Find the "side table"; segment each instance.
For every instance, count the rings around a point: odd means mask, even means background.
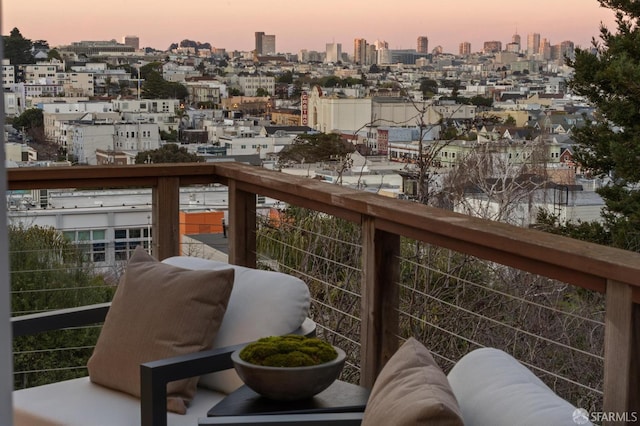
[[[369,389],[342,381],[337,380],[322,392],[310,399],[295,401],[274,401],[261,396],[246,386],[241,387],[230,394],[208,411],[206,422],[200,424],[229,424],[226,419],[231,419],[233,424],[242,424],[242,416],[252,416],[277,417],[278,415],[332,413],[363,413],[370,393]],[[224,423],[217,423],[215,418],[224,418]]]

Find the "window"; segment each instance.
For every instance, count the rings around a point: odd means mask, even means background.
[[[137,246],[142,245],[145,249],[149,249],[150,237],[150,228],[146,227],[143,228],[116,229],[114,234],[115,242],[114,248],[115,260],[128,260]]]
[[[94,262],[106,262],[106,248],[107,244],[106,237],[106,231],[103,229],[85,230],[66,231],[62,235],[68,240],[74,243],[84,251],[87,258]]]

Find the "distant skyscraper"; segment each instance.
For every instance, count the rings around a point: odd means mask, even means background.
[[[132,35],[128,35],[123,38],[123,44],[129,46],[130,46],[137,50],[139,49],[139,37],[137,36]]]
[[[424,36],[421,36],[417,38],[417,47],[416,52],[421,53],[428,54],[428,37]]]
[[[272,55],[276,53],[276,42],[275,35],[268,35],[263,32],[255,32],[255,50],[257,55]]]
[[[372,45],[367,45],[367,50],[364,65],[369,65],[377,63],[377,50],[375,46],[376,45],[370,44]]]
[[[263,48],[263,36],[266,34],[263,32],[255,32],[255,48],[256,54],[262,54]]]
[[[502,51],[502,42],[498,41],[488,41],[484,42],[483,52],[486,53],[497,53]]]
[[[367,56],[367,43],[366,39],[354,39],[354,63],[365,64]]]
[[[564,60],[564,58],[574,59],[575,57],[575,46],[573,42],[571,41],[564,41],[560,43],[560,45],[559,58],[557,59]]]
[[[519,34],[515,33],[512,37],[512,43],[515,43],[519,45],[521,44],[521,36]]]
[[[540,41],[540,34],[538,33],[530,33],[532,34],[528,34],[527,41],[527,55],[534,55],[538,53],[539,53]]]
[[[542,57],[542,59],[547,60],[551,59],[551,45],[547,38],[542,38],[540,44],[539,49],[539,53]]]
[[[342,47],[341,43],[326,43],[326,51],[325,62],[330,63],[336,63],[342,60]]]
[[[387,42],[383,40],[376,40],[373,44],[376,50],[384,49],[384,48],[388,49],[389,47],[388,42]]]
[[[471,43],[469,42],[461,42],[459,46],[459,55],[463,56],[467,56],[471,54]]]
[[[265,35],[263,36],[262,47],[262,54],[267,55],[274,55],[277,53],[276,46],[276,36],[274,35]]]
[[[515,53],[519,53],[521,50],[521,37],[517,32],[512,36],[512,40],[511,43],[507,44],[507,46],[506,50],[509,52]]]

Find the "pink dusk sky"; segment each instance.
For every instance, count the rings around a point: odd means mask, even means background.
[[[82,40],[116,40],[122,43],[124,35],[138,35],[142,47],[152,47],[164,50],[171,44],[186,39],[209,43],[215,47],[244,51],[254,49],[254,32],[259,31],[276,35],[277,51],[296,53],[301,49],[324,51],[326,43],[342,43],[343,52],[352,53],[354,38],[364,38],[371,43],[377,40],[387,41],[391,49],[415,49],[417,36],[428,36],[430,50],[441,44],[445,52],[457,53],[459,42],[470,41],[473,51],[480,51],[484,41],[497,40],[506,45],[517,30],[525,46],[527,33],[539,33],[553,44],[571,39],[577,46],[588,47],[593,36],[598,37],[600,22],[615,30],[614,13],[599,6],[598,0],[539,0],[528,2],[513,0],[325,0],[317,2],[298,2],[290,0],[259,1],[255,0],[186,0],[113,0],[106,2],[79,0],[5,0],[2,5],[2,34],[6,35],[16,26],[23,36],[32,40],[47,40],[52,47]]]

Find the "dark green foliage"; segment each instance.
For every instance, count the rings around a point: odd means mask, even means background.
[[[469,103],[479,107],[486,107],[491,108],[493,105],[493,99],[490,97],[486,97],[478,95],[476,95],[469,99]]]
[[[331,344],[316,338],[297,335],[287,335],[285,336],[273,336],[262,338],[246,346],[240,353],[240,358],[245,361],[257,365],[277,367],[299,367],[316,365],[328,362],[336,358],[337,353]]]
[[[23,112],[20,116],[14,118],[13,123],[13,127],[17,130],[21,130],[25,129],[28,133],[31,130],[43,129],[44,127],[43,113],[41,109],[37,108],[29,108]]]
[[[606,245],[612,245],[611,235],[600,222],[569,222],[561,223],[558,217],[545,210],[540,209],[537,215],[535,227],[540,230],[581,240]]]
[[[61,233],[51,228],[14,226],[9,226],[9,239],[12,300],[12,311],[14,316],[30,313],[81,306],[111,301],[115,287],[107,285],[102,277],[95,274],[81,246],[77,246],[63,237]],[[93,327],[42,333],[37,335],[17,337],[13,341],[15,378],[14,387],[19,388],[33,386],[85,375],[84,367],[99,333],[99,328]],[[61,348],[74,348],[67,350],[58,350]]]
[[[35,59],[32,54],[33,43],[31,40],[24,38],[17,28],[13,28],[11,31],[9,36],[3,36],[3,40],[4,46],[3,50],[4,58],[9,59],[12,65],[30,64],[35,63]]]
[[[334,75],[330,75],[313,81],[312,85],[318,85],[322,87],[343,87],[341,88],[351,87],[357,85],[365,85],[366,81],[362,78],[357,79],[357,78],[350,77],[342,78]]]
[[[161,140],[165,141],[176,142],[178,141],[178,134],[177,130],[172,130],[168,131],[160,130],[160,134]]]
[[[423,96],[430,98],[435,94],[437,94],[438,90],[438,84],[436,80],[424,78],[420,80],[420,90],[423,94]]]
[[[568,86],[577,94],[585,96],[597,109],[597,114],[586,126],[575,131],[574,138],[580,145],[576,152],[576,159],[588,170],[597,175],[609,175],[613,177],[611,185],[598,191],[605,200],[605,226],[611,234],[612,245],[631,250],[639,250],[638,237],[640,233],[640,200],[637,185],[640,180],[640,92],[637,87],[640,76],[640,7],[637,1],[627,0],[600,0],[601,5],[615,11],[617,19],[617,31],[613,32],[602,25],[600,32],[600,42],[594,40],[595,52],[577,49],[575,60],[568,63],[576,70]]]
[[[504,123],[506,126],[514,126],[516,125],[516,121],[513,116],[509,115],[508,116],[505,120]]]
[[[146,64],[143,66],[141,66],[139,70],[141,78],[146,80],[147,79],[149,74],[153,72],[157,73],[161,75],[162,73],[162,63],[160,62],[154,61],[156,62],[151,62]]]
[[[281,151],[279,158],[279,164],[286,164],[287,162],[302,163],[311,163],[330,160],[345,156],[355,150],[352,144],[342,140],[339,134],[307,134],[298,136],[293,143]]]
[[[168,143],[158,148],[160,149],[139,152],[136,156],[135,160],[135,164],[155,163],[153,164],[166,163],[199,162],[203,161],[202,158],[190,152],[185,148],[173,143]]]
[[[145,80],[142,86],[142,95],[148,99],[178,99],[185,100],[188,96],[188,91],[186,87],[179,83],[166,81],[162,76],[160,72],[152,70],[147,73],[146,78],[142,72],[142,74]]]
[[[279,83],[292,84],[294,80],[292,71],[286,71],[276,79],[276,83]]]
[[[50,60],[55,59],[61,61],[62,61],[62,58],[59,52],[55,49],[52,49],[48,51],[47,55],[47,59]]]

